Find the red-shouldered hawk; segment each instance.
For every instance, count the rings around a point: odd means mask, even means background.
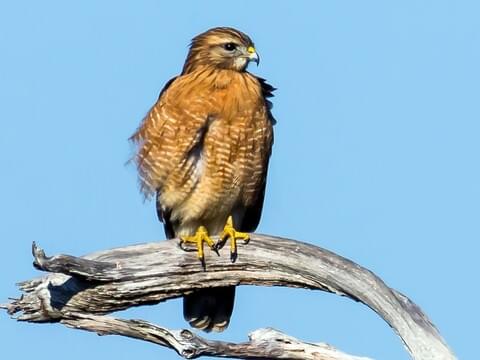
[[[273,117],[270,111],[271,103],[267,100],[275,89],[264,80],[249,73],[246,69],[249,61],[260,62],[252,41],[246,34],[232,28],[221,27],[208,30],[193,39],[182,73],[168,82],[163,89],[157,101],[131,139],[137,146],[136,160],[142,191],[148,197],[156,194],[158,218],[163,222],[167,238],[180,237],[183,241],[197,244],[199,258],[203,261],[203,246],[205,242],[213,249],[217,246],[207,234],[220,234],[222,244],[230,238],[232,262],[237,257],[236,239],[248,240],[247,232],[253,232],[259,224],[263,204],[268,164],[273,142]],[[222,331],[228,326],[234,303],[235,287],[219,287],[200,290],[184,297],[184,317],[194,327],[209,331]]]

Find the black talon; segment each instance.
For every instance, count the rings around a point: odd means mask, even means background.
[[[217,251],[217,255],[218,254],[218,250],[220,250],[224,246],[226,241],[222,240],[219,240],[214,246],[214,250]]]
[[[180,241],[178,245],[180,249],[182,249],[184,251],[188,252],[192,252],[197,251],[196,249],[188,248],[188,244],[187,247],[184,247],[185,243],[182,241]]]

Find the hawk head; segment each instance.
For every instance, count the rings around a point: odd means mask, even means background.
[[[238,71],[244,71],[251,60],[259,64],[259,57],[252,41],[247,35],[235,29],[226,27],[217,27],[209,30],[193,38],[190,48],[182,73],[185,74],[191,72],[197,68],[208,66],[220,69],[228,69]]]

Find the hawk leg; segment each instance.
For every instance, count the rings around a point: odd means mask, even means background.
[[[192,243],[196,244],[197,248],[197,254],[204,267],[205,266],[204,257],[204,245],[206,242],[208,246],[218,254],[218,252],[215,246],[215,242],[211,239],[206,228],[204,226],[200,226],[196,232],[193,236],[181,236],[180,239],[181,240],[180,247],[185,250],[182,245],[185,243]]]
[[[250,238],[248,234],[244,232],[240,232],[234,229],[233,220],[232,216],[228,216],[226,224],[220,236],[219,245],[218,243],[216,247],[223,246],[228,239],[230,239],[230,257],[232,262],[235,262],[237,255],[237,239],[243,240],[245,244],[249,242]]]

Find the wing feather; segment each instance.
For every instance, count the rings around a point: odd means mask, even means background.
[[[137,151],[133,159],[138,169],[140,186],[142,192],[147,199],[156,193],[156,203],[159,220],[164,223],[167,236],[173,236],[173,227],[170,221],[171,210],[162,197],[163,192],[168,193],[170,197],[185,197],[193,185],[191,180],[196,160],[195,155],[201,148],[205,130],[208,125],[208,101],[188,101],[192,98],[184,95],[191,93],[192,81],[183,77],[177,77],[168,81],[162,90],[157,102],[145,117],[140,126],[130,139],[135,144]],[[183,186],[182,191],[172,192],[165,189],[172,183]]]
[[[256,230],[260,221],[264,202],[266,187],[268,168],[269,160],[274,139],[273,138],[273,132],[271,133],[271,139],[267,145],[267,156],[263,168],[262,180],[260,184],[257,196],[254,202],[246,207],[240,230],[247,232],[252,232]],[[273,92],[277,89],[266,82],[266,80],[260,77],[256,77],[261,86],[261,91],[266,105],[267,113],[266,115],[273,126],[277,123],[271,112],[273,105],[269,98],[274,96]]]

